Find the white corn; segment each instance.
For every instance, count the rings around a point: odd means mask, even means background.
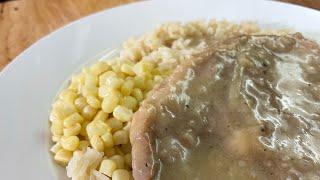
[[[114,161],[114,163],[115,161],[117,165],[117,169],[121,169],[124,168],[124,158],[120,155],[115,155],[109,158],[109,159]]]
[[[122,130],[118,130],[120,131],[115,132],[113,135],[114,144],[116,145],[125,144],[129,143],[129,135],[128,131]]]
[[[112,134],[109,132],[105,133],[105,134],[101,136],[101,140],[103,141],[105,147],[106,147],[110,148],[114,146],[114,142]]]
[[[100,172],[110,177],[112,176],[113,172],[117,169],[117,165],[115,161],[108,159],[106,159],[102,161],[100,167],[99,172]]]
[[[115,107],[113,112],[113,116],[117,119],[122,121],[125,122],[131,121],[133,113],[132,110],[129,109],[123,106],[119,105]]]
[[[71,136],[69,137],[62,137],[61,140],[61,144],[63,148],[69,151],[73,151],[76,150],[79,144],[79,138],[76,136]]]
[[[123,169],[117,169],[112,175],[112,180],[130,180],[130,174],[127,170]]]

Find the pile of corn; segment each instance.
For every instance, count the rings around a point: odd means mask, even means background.
[[[54,160],[61,165],[66,166],[72,157],[74,151],[85,151],[89,146],[98,151],[103,152],[105,156],[98,171],[114,179],[120,179],[114,176],[129,177],[131,169],[131,147],[129,139],[129,132],[131,124],[132,115],[138,108],[139,103],[143,100],[147,93],[153,88],[154,84],[160,82],[168,72],[163,72],[150,61],[141,61],[137,63],[130,61],[117,61],[100,61],[93,65],[88,69],[83,69],[81,73],[72,77],[71,83],[68,88],[63,90],[54,104],[50,116],[50,121],[52,122],[51,131],[53,135],[52,139],[56,144],[50,149],[54,156]]]

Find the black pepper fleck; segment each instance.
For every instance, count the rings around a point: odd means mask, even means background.
[[[189,105],[187,104],[184,106],[187,108],[189,108]]]
[[[264,62],[261,64],[265,67],[267,67],[269,65],[265,62]]]

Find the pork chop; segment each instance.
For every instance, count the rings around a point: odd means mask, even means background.
[[[133,177],[138,180],[159,179],[276,179],[320,179],[320,49],[317,44],[305,39],[299,34],[285,36],[264,35],[258,36],[243,36],[230,39],[199,55],[195,58],[178,67],[170,77],[152,90],[134,115],[130,135],[132,145],[133,165]]]

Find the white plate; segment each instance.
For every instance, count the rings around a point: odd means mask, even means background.
[[[207,1],[203,0],[191,1],[181,0],[177,1],[167,0],[142,2],[120,7],[98,13],[82,19],[64,27],[40,40],[20,55],[1,72],[0,77],[0,117],[1,121],[0,128],[0,179],[62,179],[66,176],[64,170],[58,168],[52,163],[51,156],[48,152],[50,141],[48,114],[52,102],[62,83],[82,64],[91,57],[108,48],[119,47],[123,41],[132,36],[140,34],[151,29],[160,22],[178,20],[186,21],[203,17],[208,18],[226,19],[240,21],[251,19],[256,20],[263,25],[280,25],[294,28],[299,31],[309,34],[320,32],[320,12],[309,9],[277,2],[249,0],[233,1]]]

